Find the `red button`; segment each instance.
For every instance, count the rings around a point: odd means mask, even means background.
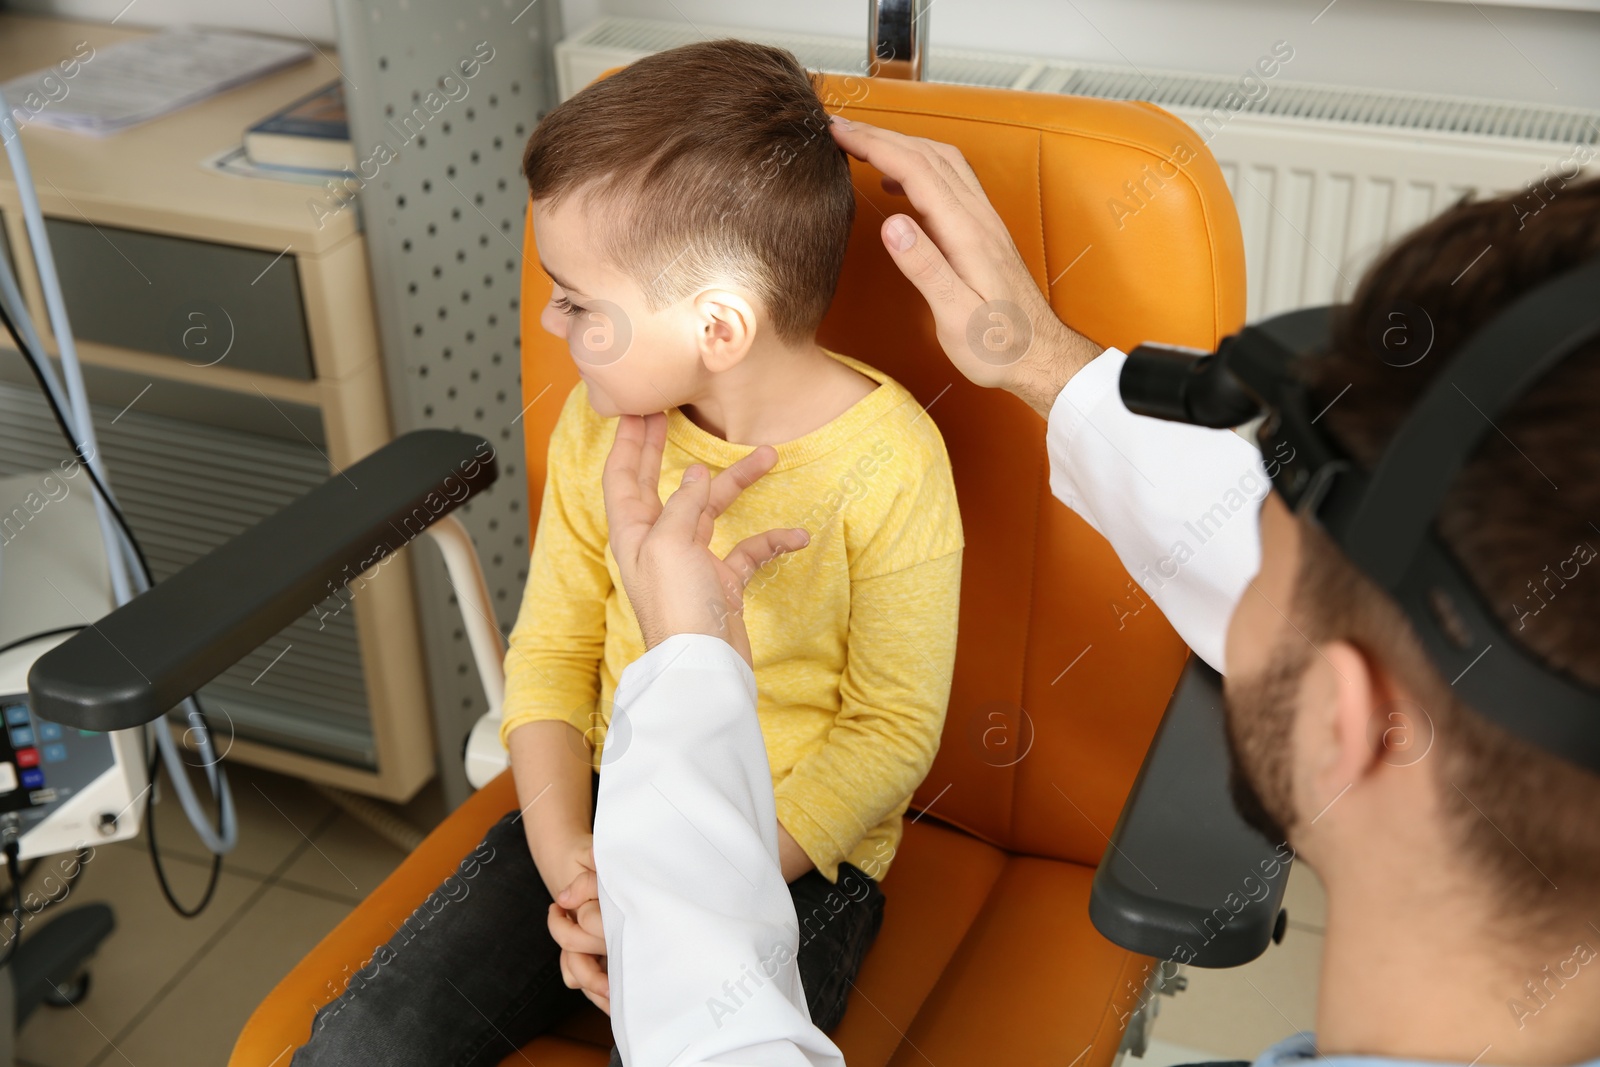
[[[39,765],[40,754],[38,749],[33,747],[27,747],[16,750],[15,754],[18,767],[33,767]]]

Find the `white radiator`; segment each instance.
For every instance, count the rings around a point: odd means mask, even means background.
[[[1293,59],[1267,49],[1262,58],[1272,76],[1234,77],[1165,71],[1143,71],[1067,60],[932,48],[927,73],[929,80],[1108,98],[1149,100],[1183,118],[1217,158],[1235,198],[1245,242],[1250,320],[1293,308],[1347,299],[1364,269],[1385,245],[1466,195],[1524,190],[1525,225],[1536,226],[1540,200],[1559,194],[1560,181],[1600,165],[1600,112],[1492,100],[1316,85],[1292,81]],[[808,69],[862,74],[866,55],[865,40],[605,16],[556,46],[559,89],[564,100],[603,71],[652,52],[714,36],[733,36],[788,48]],[[1139,206],[1125,190],[1108,190],[1108,211],[1118,211],[1112,198],[1120,194],[1128,212]]]

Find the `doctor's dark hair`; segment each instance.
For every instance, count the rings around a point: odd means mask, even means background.
[[[1311,410],[1327,409],[1321,423],[1355,461],[1370,471],[1421,394],[1463,343],[1498,312],[1534,287],[1600,255],[1600,180],[1579,181],[1575,164],[1570,175],[1553,174],[1516,196],[1459,203],[1391,248],[1363,278],[1350,304],[1335,322],[1332,350],[1311,366]],[[1455,698],[1450,679],[1438,675],[1396,604],[1347,561],[1320,530],[1301,522],[1303,555],[1294,604],[1311,641],[1341,638],[1352,642],[1411,686],[1431,720],[1431,752],[1421,760],[1434,773],[1441,809],[1458,846],[1506,905],[1506,919],[1539,931],[1572,917],[1576,906],[1600,894],[1600,778],[1507,733]],[[1509,637],[1540,662],[1600,688],[1600,343],[1591,342],[1540,381],[1498,421],[1449,490],[1434,527],[1494,611]],[[1394,324],[1409,332],[1411,349],[1396,359]]]
[[[757,296],[777,335],[790,343],[810,340],[825,314],[836,288],[855,211],[848,161],[827,130],[829,117],[819,96],[820,77],[809,74],[787,50],[733,39],[705,41],[646,56],[587,87],[549,112],[532,132],[522,163],[532,199],[553,208],[574,195],[584,201],[601,253],[637,281],[654,311],[721,279],[743,283]]]

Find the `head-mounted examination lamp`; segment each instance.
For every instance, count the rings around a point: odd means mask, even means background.
[[[1310,410],[1300,362],[1328,346],[1335,307],[1312,308],[1280,315],[1231,335],[1211,354],[1147,344],[1130,351],[1119,381],[1122,399],[1134,413],[1211,427],[1235,427],[1265,414],[1258,436],[1274,488],[1290,507],[1320,526],[1356,567],[1391,595],[1403,610],[1436,668],[1470,707],[1513,734],[1593,772],[1600,773],[1600,691],[1537,661],[1515,641],[1434,530],[1434,519],[1460,470],[1504,414],[1543,377],[1600,331],[1600,263],[1600,258],[1540,285],[1511,304],[1470,337],[1435,375],[1370,472],[1362,470],[1315,422],[1321,413]]]

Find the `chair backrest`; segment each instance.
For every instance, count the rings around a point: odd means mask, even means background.
[[[966,537],[958,654],[950,706],[939,756],[912,805],[1011,851],[1095,864],[1099,859],[1187,653],[1155,606],[1146,606],[1105,540],[1049,495],[1043,423],[1013,396],[971,386],[943,356],[928,307],[881,248],[879,225],[909,202],[883,192],[876,170],[852,159],[858,210],[842,278],[818,340],[889,372],[927,406],[951,454]],[[1147,340],[1209,348],[1242,325],[1245,301],[1242,237],[1224,176],[1193,129],[1153,105],[950,85],[829,76],[823,98],[844,116],[954,144],[971,163],[1035,280],[1060,318],[1095,341],[1125,349]],[[564,344],[537,325],[551,287],[538,268],[531,224],[525,230],[522,316],[523,403],[550,392],[524,415],[532,522],[536,524],[549,431],[576,374]]]

